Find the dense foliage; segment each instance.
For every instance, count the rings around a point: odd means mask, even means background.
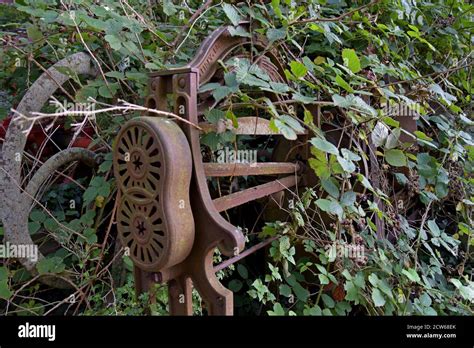
[[[258,231],[248,230],[249,245],[269,237],[279,236],[270,246],[218,275],[235,292],[236,314],[305,315],[469,315],[473,313],[474,287],[472,272],[474,181],[473,173],[474,153],[472,107],[472,19],[474,7],[463,1],[376,0],[371,3],[321,0],[294,1],[280,0],[239,3],[188,1],[94,1],[18,0],[13,8],[2,5],[1,25],[0,120],[17,104],[31,83],[50,65],[73,52],[91,52],[102,70],[94,81],[74,76],[74,102],[87,102],[90,98],[114,106],[121,99],[142,105],[149,72],[188,62],[203,39],[218,26],[230,25],[233,36],[251,36],[239,21],[248,19],[253,32],[266,37],[271,48],[283,55],[287,83],[274,83],[247,58],[222,63],[228,69],[224,83],[204,85],[217,101],[226,100],[227,111],[212,110],[206,115],[211,123],[227,117],[239,122],[231,104],[245,102],[263,109],[272,117],[272,125],[292,140],[301,128],[311,129],[312,157],[309,164],[316,174],[319,183],[296,196],[286,208],[290,219],[266,222]],[[0,266],[0,297],[5,300],[1,312],[13,314],[30,313],[145,314],[148,295],[134,300],[130,258],[123,256],[110,227],[115,193],[110,154],[105,154],[100,170],[79,180],[80,187],[70,182],[55,182],[41,200],[54,215],[54,219],[38,205],[30,214],[32,235],[42,230],[54,234],[64,247],[50,254],[39,264],[39,273],[58,273],[67,268],[76,275],[76,289],[69,291],[48,289],[36,282],[16,263],[9,261]],[[132,116],[119,113],[93,118],[95,134],[92,146],[101,144],[108,150],[123,120]],[[387,105],[404,105],[418,117],[414,142],[399,140],[406,135],[400,120],[389,115]],[[308,109],[316,103],[322,112],[334,115],[329,123],[350,141],[336,148]],[[213,150],[236,141],[232,135],[209,133],[202,140]],[[298,108],[272,104],[269,99],[249,91],[257,89],[284,96],[299,104]],[[166,314],[166,288],[157,285],[152,313]],[[84,238],[71,239],[61,226],[67,226]],[[363,169],[372,156],[380,166]],[[377,238],[377,223],[384,226],[384,238]],[[73,292],[81,301],[66,301]],[[69,208],[70,199],[75,200],[78,208]],[[196,294],[196,313],[202,310]]]

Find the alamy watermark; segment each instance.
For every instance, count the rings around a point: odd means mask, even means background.
[[[230,164],[239,163],[244,163],[252,165],[252,164],[256,165],[257,161],[257,150],[247,150],[249,149],[241,150],[237,150],[227,147],[217,151],[217,163],[226,163]]]
[[[56,107],[56,112],[59,113],[64,112],[68,112],[73,116],[78,115],[78,116],[82,115],[79,113],[87,112],[91,112],[95,111],[96,107],[96,103],[93,102],[79,103],[68,102],[67,100],[64,100],[63,103],[55,103]]]
[[[326,252],[326,256],[330,259],[340,258],[361,259],[365,258],[365,250],[364,245],[355,244],[337,243],[331,243],[333,244],[328,244],[324,246]]]
[[[390,117],[394,116],[403,117],[411,117],[415,119],[415,120],[419,118],[422,112],[422,108],[420,104],[414,102],[412,103],[390,103],[389,101],[385,101],[385,102],[381,104],[382,110],[385,116],[389,116]]]
[[[6,241],[6,244],[0,244],[0,258],[25,258],[30,260],[33,262],[38,262],[38,246],[34,244],[12,244]]]

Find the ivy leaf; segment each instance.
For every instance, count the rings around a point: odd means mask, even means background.
[[[240,26],[234,27],[229,27],[229,29],[228,30],[232,37],[233,36],[247,37],[249,38],[251,37],[250,33],[246,31],[246,29],[242,26],[238,25]]]
[[[12,293],[8,285],[8,280],[6,279],[0,281],[0,298],[2,298],[6,300],[10,298],[12,295]]]
[[[238,264],[237,266],[237,270],[239,274],[243,279],[247,279],[248,277],[248,271],[246,267],[244,265]]]
[[[267,30],[267,34],[266,34],[270,44],[276,41],[281,40],[285,38],[287,33],[286,28],[281,28],[277,29],[271,28]]]
[[[314,146],[318,149],[324,152],[336,155],[339,155],[339,152],[336,146],[324,139],[317,137],[313,137],[310,142]]]
[[[331,178],[329,178],[321,181],[321,185],[325,191],[335,198],[337,199],[339,196],[339,189]]]
[[[163,12],[168,16],[173,16],[177,11],[176,7],[173,3],[172,0],[164,0],[163,3]]]
[[[371,138],[372,142],[375,146],[380,147],[384,145],[389,133],[389,130],[387,126],[386,126],[381,122],[377,122],[371,134]]]
[[[403,151],[395,149],[392,149],[385,152],[385,158],[386,162],[393,166],[398,167],[402,167],[407,165],[407,159]]]
[[[396,147],[397,147],[401,133],[401,129],[399,128],[395,128],[388,136],[385,145],[385,149],[392,149]]]
[[[281,134],[287,139],[290,140],[295,140],[297,139],[297,135],[295,131],[289,126],[285,123],[278,119],[274,119],[276,120],[273,120],[273,123]]]
[[[39,261],[37,265],[37,270],[39,274],[52,273],[60,273],[64,271],[65,267],[61,257],[55,256],[51,257],[45,258]]]
[[[301,63],[297,61],[292,61],[290,64],[291,71],[294,76],[298,79],[299,79],[305,76],[307,72],[307,69],[304,64]]]
[[[397,180],[400,184],[405,185],[408,183],[408,179],[405,174],[401,173],[394,173],[395,176]]]
[[[322,210],[326,212],[330,212],[331,202],[330,200],[326,199],[319,199],[315,201],[316,205]]]
[[[344,288],[346,292],[345,300],[350,301],[354,301],[355,305],[359,303],[359,296],[360,290],[352,281],[348,281],[344,284]]]
[[[108,42],[112,49],[117,51],[121,49],[122,45],[120,38],[114,35],[111,35],[109,34],[104,36],[105,40]]]
[[[361,69],[361,66],[360,61],[354,49],[344,49],[342,53],[342,56],[344,60],[345,65],[354,73],[358,73]]]
[[[205,112],[205,118],[211,123],[215,125],[217,125],[218,121],[225,118],[225,112],[221,110],[217,109],[212,109]]]
[[[240,291],[242,289],[243,285],[243,284],[240,280],[236,279],[232,279],[229,283],[228,286],[231,291],[236,292]]]
[[[348,191],[343,194],[341,200],[341,204],[344,206],[351,206],[355,203],[356,199],[356,195],[354,191]]]
[[[429,86],[430,91],[431,91],[437,94],[449,105],[453,102],[458,100],[457,99],[455,96],[454,96],[446,92],[437,84],[433,84]]]
[[[218,102],[226,97],[232,93],[233,93],[233,90],[230,88],[226,86],[220,86],[214,90],[212,94],[217,103]]]
[[[379,289],[375,288],[373,288],[372,291],[372,296],[371,296],[375,306],[378,307],[384,306],[386,302],[382,294]]]
[[[30,235],[32,235],[39,231],[41,227],[41,225],[40,223],[36,221],[33,221],[28,223],[28,230]]]
[[[332,201],[329,208],[331,213],[337,215],[340,221],[341,220],[342,220],[344,212],[343,213],[343,209],[340,204],[336,201]]]
[[[299,301],[305,302],[307,301],[310,295],[309,291],[302,286],[297,282],[295,280],[295,282],[292,286],[294,292]]]
[[[329,296],[327,294],[323,294],[321,297],[326,307],[330,308],[334,308],[335,307],[335,303],[333,299]]]
[[[350,107],[352,105],[350,101],[349,101],[344,97],[338,94],[333,94],[332,97],[334,104],[337,106],[344,108]]]
[[[330,283],[329,279],[326,275],[322,274],[319,274],[318,277],[320,281],[321,285],[325,285]]]
[[[337,160],[338,162],[341,166],[343,170],[347,173],[353,173],[356,169],[356,167],[352,161],[346,159],[346,158],[339,156],[337,156]]]
[[[240,23],[241,19],[241,18],[238,12],[233,5],[225,3],[223,3],[222,6],[225,13],[228,18],[232,23],[235,27],[236,26]]]
[[[272,310],[267,311],[268,315],[273,316],[283,316],[285,315],[285,311],[280,303],[275,303]]]

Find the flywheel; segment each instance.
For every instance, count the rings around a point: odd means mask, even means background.
[[[123,244],[128,250],[130,257],[139,268],[148,271],[159,271],[173,266],[183,261],[190,253],[194,240],[194,221],[190,205],[189,190],[192,172],[192,162],[191,153],[187,139],[180,127],[170,119],[155,117],[139,117],[126,123],[118,134],[114,148],[114,170],[119,194],[118,198],[117,225],[118,233]]]

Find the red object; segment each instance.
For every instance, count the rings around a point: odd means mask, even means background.
[[[340,302],[344,300],[346,294],[344,288],[342,284],[338,284],[332,291],[332,298],[338,302]]]
[[[47,140],[47,136],[43,129],[40,125],[35,125],[30,132],[27,139],[26,150],[36,152],[43,144]],[[82,130],[80,135],[77,137],[72,145],[73,147],[88,148],[92,141],[91,139],[93,132],[93,127],[87,127]],[[56,132],[64,136],[61,141],[66,146],[73,136],[73,131],[69,130],[65,130],[63,124]],[[7,130],[11,121],[11,117],[7,117],[0,125],[0,144],[5,138]],[[57,150],[56,146],[51,143],[46,145],[42,153],[42,157],[50,156],[56,152]]]

